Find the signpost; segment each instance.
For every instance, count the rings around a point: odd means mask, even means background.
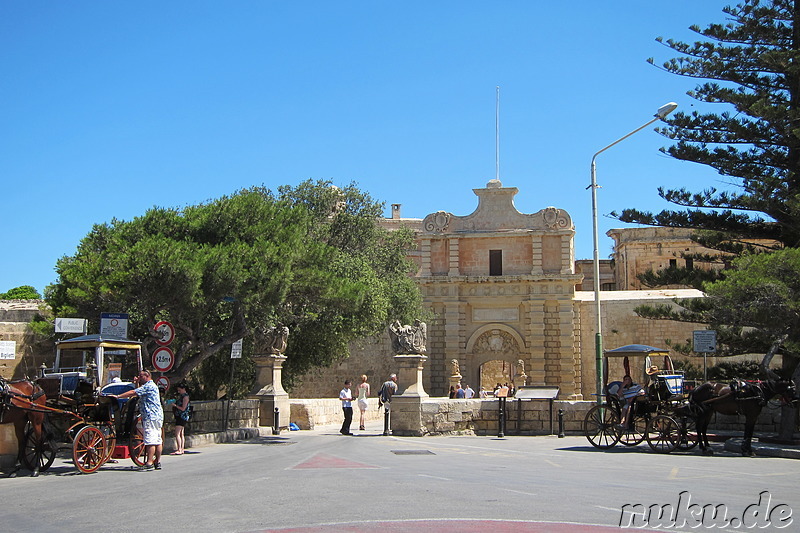
[[[242,349],[243,339],[240,339],[231,344],[231,370],[228,390],[227,397],[228,395],[228,400],[224,419],[225,429],[227,429],[228,420],[232,397],[231,393],[233,385],[234,371],[235,360],[242,357]]]
[[[163,391],[168,391],[171,384],[170,379],[165,376],[159,376],[161,377],[157,378],[156,383],[157,387],[162,388],[165,390]]]
[[[12,360],[16,358],[16,341],[0,341],[0,359],[10,359]]]
[[[55,333],[75,333],[86,334],[87,330],[87,320],[82,318],[55,318]]]
[[[693,333],[693,351],[697,353],[703,353],[704,363],[704,381],[707,381],[707,353],[716,353],[717,338],[717,334],[715,330],[695,330]]]
[[[174,354],[170,348],[163,346],[158,348],[153,352],[152,359],[153,367],[160,372],[167,372],[171,370],[174,364],[175,359]]]
[[[169,321],[160,321],[154,326],[154,330],[156,338],[156,343],[160,346],[169,346],[175,338],[175,328]]]
[[[100,335],[122,339],[127,339],[129,315],[124,313],[101,313]]]

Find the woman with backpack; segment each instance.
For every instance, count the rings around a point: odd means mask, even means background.
[[[189,399],[189,395],[185,384],[178,384],[176,387],[178,393],[178,397],[176,401],[173,405],[173,410],[175,418],[174,425],[176,446],[176,450],[170,455],[180,455],[184,454],[185,440],[185,426],[190,417]]]

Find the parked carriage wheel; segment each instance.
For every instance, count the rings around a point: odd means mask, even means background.
[[[591,408],[587,414],[584,421],[584,428],[585,434],[590,443],[594,446],[601,449],[608,449],[612,447],[619,441],[620,435],[616,426],[619,422],[619,417],[616,411],[606,405],[598,405]]]
[[[103,463],[107,462],[112,457],[116,444],[116,433],[113,421],[106,421],[99,425],[99,428],[102,432],[105,438],[105,452],[103,460]]]
[[[676,449],[681,440],[681,431],[679,423],[675,421],[672,417],[665,415],[658,415],[650,420],[647,427],[646,436],[648,443],[653,450],[659,453],[670,453]]]
[[[132,460],[137,466],[142,466],[146,463],[146,458],[144,442],[144,433],[140,417],[137,417],[134,421],[131,430],[129,444],[129,453]]]
[[[52,465],[55,459],[58,448],[57,444],[51,439],[43,433],[41,442],[37,440],[33,428],[29,427],[25,434],[22,458],[22,462],[27,469],[33,471],[38,466],[39,472],[44,472]]]
[[[75,436],[73,443],[73,460],[76,467],[83,473],[91,473],[96,471],[105,462],[106,456],[106,442],[102,431],[97,426],[87,425],[80,429]]]
[[[699,439],[696,426],[696,418],[684,416],[680,418],[681,434],[681,438],[677,448],[682,451],[690,450],[699,444]]]
[[[649,418],[644,415],[634,415],[632,420],[627,428],[620,430],[620,437],[619,442],[627,446],[635,446],[641,443],[645,438],[647,426]]]

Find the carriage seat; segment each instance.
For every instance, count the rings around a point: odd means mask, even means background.
[[[616,396],[617,393],[622,385],[622,381],[614,381],[609,383],[606,387],[606,393],[609,395]]]

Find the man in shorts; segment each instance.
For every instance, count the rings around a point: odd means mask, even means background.
[[[152,379],[150,372],[143,369],[138,375],[139,387],[134,390],[128,391],[114,397],[121,399],[139,396],[138,406],[142,417],[142,423],[144,434],[144,442],[146,457],[145,465],[141,469],[145,471],[156,469],[161,469],[162,439],[162,427],[164,418],[162,405],[158,388]]]

